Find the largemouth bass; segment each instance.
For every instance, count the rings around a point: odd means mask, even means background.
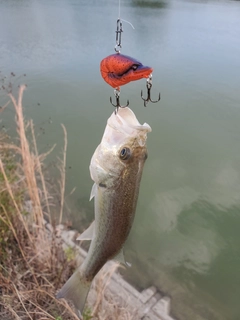
[[[118,90],[120,90],[120,86],[122,86],[132,81],[135,81],[144,78],[148,78],[153,71],[153,68],[144,65],[139,61],[131,57],[117,53],[118,54],[113,54],[103,59],[100,64],[100,71],[103,78],[109,85]]]
[[[106,262],[111,259],[115,259],[121,262],[125,263],[122,250],[133,223],[143,168],[147,155],[146,143],[147,133],[152,130],[148,124],[140,124],[132,110],[128,108],[120,108],[117,114],[113,113],[108,120],[101,142],[93,154],[90,165],[90,171],[91,177],[94,182],[90,198],[90,201],[94,196],[95,206],[95,220],[90,226],[77,240],[91,240],[89,251],[85,260],[58,293],[57,297],[71,300],[81,315],[93,279]]]

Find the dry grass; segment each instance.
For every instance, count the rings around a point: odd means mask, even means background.
[[[38,155],[34,129],[32,121],[25,123],[22,110],[22,98],[25,87],[21,85],[17,101],[10,92],[9,96],[15,109],[17,130],[20,142],[19,147],[0,139],[0,254],[0,320],[19,319],[40,319],[78,319],[74,312],[66,302],[55,300],[55,291],[65,282],[76,267],[75,260],[69,262],[62,248],[62,243],[55,227],[51,233],[46,229],[44,223],[44,218],[50,220],[50,213],[49,198],[42,170],[42,161],[44,157]],[[26,136],[26,129],[30,125],[32,136],[31,146]],[[42,211],[46,205],[47,212]]]
[[[67,280],[76,268],[75,258],[69,256],[63,249],[58,227],[53,226],[51,232],[45,225],[46,218],[51,223],[51,206],[49,202],[50,197],[48,193],[42,170],[43,161],[47,154],[43,155],[38,154],[36,141],[34,133],[34,127],[32,121],[26,123],[23,116],[22,99],[25,87],[21,85],[17,100],[10,91],[9,96],[15,110],[17,131],[19,139],[19,145],[10,144],[0,133],[0,320],[22,319],[43,320],[51,319],[58,320],[69,320],[78,319],[72,307],[66,301],[55,299],[55,293]],[[104,320],[108,319],[121,320],[133,319],[132,315],[123,308],[119,308],[111,299],[105,297],[105,291],[109,279],[116,268],[98,275],[94,285],[95,298],[89,308],[85,311],[84,320],[95,319]],[[64,202],[66,156],[67,144],[67,136],[65,127],[63,126],[65,140],[63,158],[59,163],[61,180],[59,193],[61,197],[60,208],[60,223],[62,219]],[[31,143],[26,136],[26,127],[30,128],[31,136]],[[45,213],[42,208],[46,208]]]
[[[113,263],[112,266],[107,269],[105,268],[97,275],[94,281],[93,287],[89,295],[90,295],[89,299],[91,303],[93,320],[133,320],[139,319],[137,310],[128,305],[127,300],[127,296],[125,302],[117,296],[112,295],[112,293],[108,291],[108,286],[110,282],[111,278],[113,274],[119,267],[119,263]]]

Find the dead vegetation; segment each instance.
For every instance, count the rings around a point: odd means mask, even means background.
[[[67,280],[76,268],[75,256],[63,249],[58,229],[51,220],[51,211],[50,198],[43,174],[43,161],[46,155],[38,155],[36,140],[34,133],[34,127],[32,121],[26,123],[23,116],[22,105],[22,98],[25,87],[21,85],[17,100],[10,92],[9,96],[15,110],[17,131],[19,139],[19,145],[14,145],[0,133],[0,320],[22,319],[43,320],[51,319],[58,320],[68,320],[79,319],[76,315],[72,306],[63,300],[57,300],[55,296],[56,292]],[[105,274],[100,275],[94,284],[96,295],[94,304],[86,309],[83,319],[87,320],[92,319],[134,319],[125,309],[119,308],[111,299],[105,299],[104,294],[109,278],[114,270],[110,270]],[[64,199],[66,152],[67,141],[65,129],[63,125],[65,136],[64,156],[60,164],[61,177],[59,194],[61,194],[60,211],[60,223],[62,219]],[[31,136],[30,143],[26,136],[26,128],[30,128]],[[52,228],[51,232],[45,225],[46,219],[51,223]]]
[[[50,233],[44,226],[45,219],[51,221],[49,199],[45,182],[42,171],[42,163],[45,155],[38,156],[32,120],[26,124],[23,117],[22,106],[22,97],[24,89],[23,85],[19,90],[17,101],[10,92],[9,97],[14,106],[16,117],[17,132],[19,137],[19,146],[8,143],[3,138],[0,143],[0,261],[0,315],[2,320],[17,319],[53,319],[57,320],[64,319],[78,319],[74,312],[66,302],[55,300],[56,289],[64,283],[76,267],[74,260],[69,261],[62,248],[60,239],[55,228]],[[26,136],[26,127],[30,128],[32,139],[31,145]],[[46,212],[42,211],[44,207],[48,208]]]

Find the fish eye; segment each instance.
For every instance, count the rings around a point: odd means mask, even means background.
[[[125,147],[121,149],[120,154],[120,159],[123,160],[128,160],[130,158],[131,154],[131,152],[129,148]]]
[[[137,70],[138,66],[139,65],[134,64],[132,67],[133,70]]]

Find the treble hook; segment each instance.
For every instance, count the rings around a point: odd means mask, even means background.
[[[115,48],[114,48],[117,53],[120,53],[120,49],[122,48],[121,43],[121,34],[123,31],[122,27],[122,23],[121,19],[117,19],[117,23],[116,38],[116,43]]]
[[[116,98],[116,104],[115,106],[112,102],[112,98],[110,96],[110,103],[116,108],[115,110],[115,114],[117,114],[119,108],[124,108],[128,106],[129,104],[129,100],[127,100],[127,104],[125,106],[121,106],[120,103],[120,90],[116,89],[114,90],[114,94]]]
[[[141,89],[141,97],[144,101],[144,106],[146,107],[148,102],[151,101],[149,102],[155,103],[159,101],[160,101],[160,92],[159,95],[158,100],[154,101],[151,98],[151,93],[150,93],[152,85],[152,74],[150,74],[148,78],[146,83],[147,91],[147,99],[144,99],[142,93],[143,95],[143,91]]]

